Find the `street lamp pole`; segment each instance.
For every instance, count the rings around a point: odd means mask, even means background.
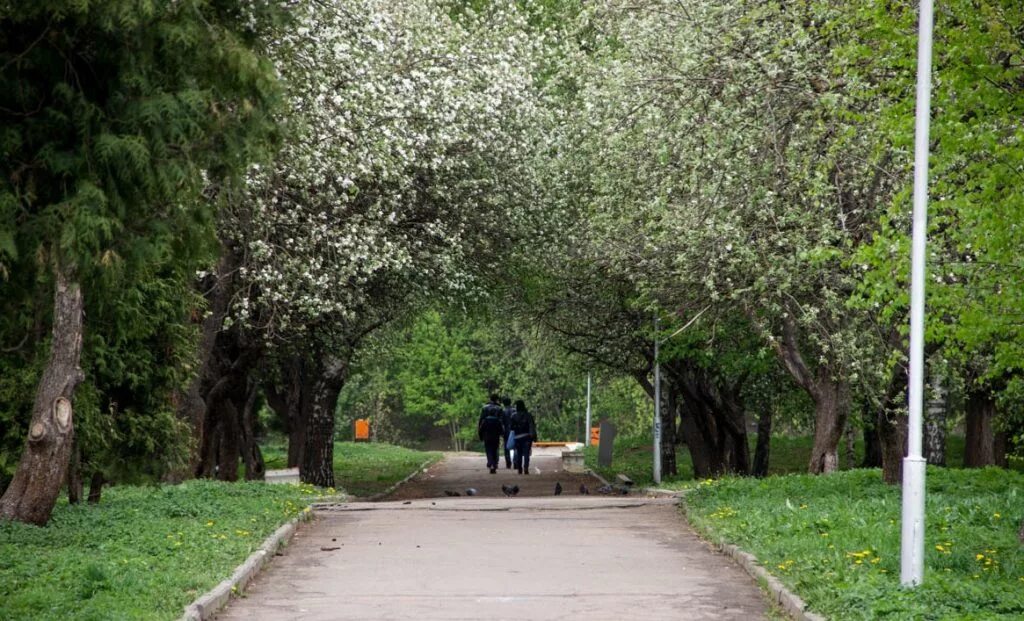
[[[661,388],[661,378],[659,356],[659,332],[660,322],[657,315],[654,320],[654,401],[653,440],[653,480],[656,485],[661,483]]]
[[[912,245],[909,374],[908,454],[903,461],[902,526],[901,531],[901,585],[911,587],[921,584],[924,572],[925,480],[925,460],[922,455],[924,359],[924,307],[925,297],[930,101],[932,56],[933,0],[920,0],[917,77]]]
[[[591,395],[591,373],[588,372],[587,380],[586,413],[586,423],[584,431],[584,445],[588,447],[591,443]]]

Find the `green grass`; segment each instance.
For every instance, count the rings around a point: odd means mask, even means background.
[[[646,486],[653,485],[652,472],[652,444],[650,438],[617,438],[613,453],[612,468],[597,467],[597,447],[584,448],[586,466],[610,481],[619,473],[625,473],[639,485]],[[814,438],[807,436],[789,437],[785,436],[773,436],[771,441],[769,475],[801,474],[806,472]],[[677,462],[678,476],[664,476],[661,487],[671,489],[683,489],[693,486],[692,462],[687,448],[682,446],[677,449]],[[950,436],[947,440],[947,463],[957,468],[963,463],[964,437]],[[855,463],[860,464],[863,458],[863,443],[859,437],[855,444]],[[1024,470],[1024,461],[1011,459],[1011,468],[1019,471]],[[840,463],[844,469],[847,464],[845,448],[841,448]],[[751,437],[750,441],[751,461],[753,457],[756,437]]]
[[[442,453],[420,451],[383,443],[336,442],[334,449],[334,465],[336,486],[355,496],[364,497],[379,493],[406,477],[428,460],[432,463],[442,458]],[[262,447],[267,469],[286,468],[286,447],[282,440]]]
[[[281,524],[300,513],[325,493],[310,486],[190,481],[177,486],[113,487],[104,491],[103,501],[97,506],[58,504],[49,525],[43,528],[0,520],[0,619],[72,619],[76,620],[173,619],[181,616],[184,606],[225,578]]]
[[[900,488],[883,484],[878,469],[855,470],[827,476],[793,475],[762,479],[734,478],[701,482],[685,497],[692,524],[712,540],[730,542],[756,555],[763,565],[804,599],[812,610],[836,619],[1024,619],[1024,551],[1015,534],[1024,510],[1024,474],[1001,469],[961,470],[929,467],[927,475],[926,570],[923,586],[905,590],[899,586]]]
[[[619,473],[626,474],[639,485],[648,486],[653,484],[652,473],[652,444],[650,438],[617,438],[613,451],[612,468],[602,468],[597,465],[597,447],[584,448],[586,466],[610,481]],[[811,452],[812,438],[775,436],[772,440],[769,467],[769,474],[805,473]],[[692,483],[694,476],[691,458],[687,447],[681,445],[676,454],[678,475],[663,477],[661,486],[670,489],[679,489],[689,487]],[[857,450],[857,460],[861,460],[862,450],[858,443]],[[753,450],[755,439],[751,439],[751,460],[753,457]]]

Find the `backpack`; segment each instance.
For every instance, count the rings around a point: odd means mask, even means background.
[[[503,432],[503,427],[500,415],[501,410],[496,407],[486,407],[483,413],[483,417],[480,423],[479,436],[483,439],[487,438],[492,439],[500,437]]]

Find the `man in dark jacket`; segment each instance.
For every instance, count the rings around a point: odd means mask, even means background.
[[[487,461],[487,467],[491,474],[495,474],[498,466],[498,446],[503,434],[503,428],[502,420],[503,412],[497,395],[491,395],[489,403],[483,407],[478,424],[478,436],[484,444]]]
[[[507,470],[512,468],[512,462],[511,451],[508,445],[508,438],[511,431],[511,418],[515,411],[511,404],[511,399],[507,396],[502,398],[503,412],[502,423],[503,421],[503,429],[502,446],[504,449],[504,456]]]

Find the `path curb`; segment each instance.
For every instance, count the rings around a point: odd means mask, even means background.
[[[419,474],[426,468],[443,459],[443,457],[439,459],[429,459],[425,461],[411,473],[403,479],[399,481],[383,491],[362,499],[357,499],[367,502],[375,502],[391,494],[401,486],[406,483]]]
[[[310,508],[303,511],[296,517],[281,526],[264,541],[260,548],[251,554],[242,564],[237,567],[229,578],[223,581],[188,605],[179,621],[206,621],[228,604],[233,593],[240,594],[268,561],[289,542],[296,532],[299,523],[312,520],[315,512]]]
[[[712,541],[697,529],[693,529],[698,536],[718,551],[732,558],[753,578],[764,585],[771,595],[774,602],[778,604],[788,615],[796,621],[829,621],[825,617],[807,610],[807,605],[801,598],[791,591],[779,580],[762,566],[754,555],[743,550],[733,544]],[[690,521],[689,509],[684,501],[679,503],[688,521]]]

